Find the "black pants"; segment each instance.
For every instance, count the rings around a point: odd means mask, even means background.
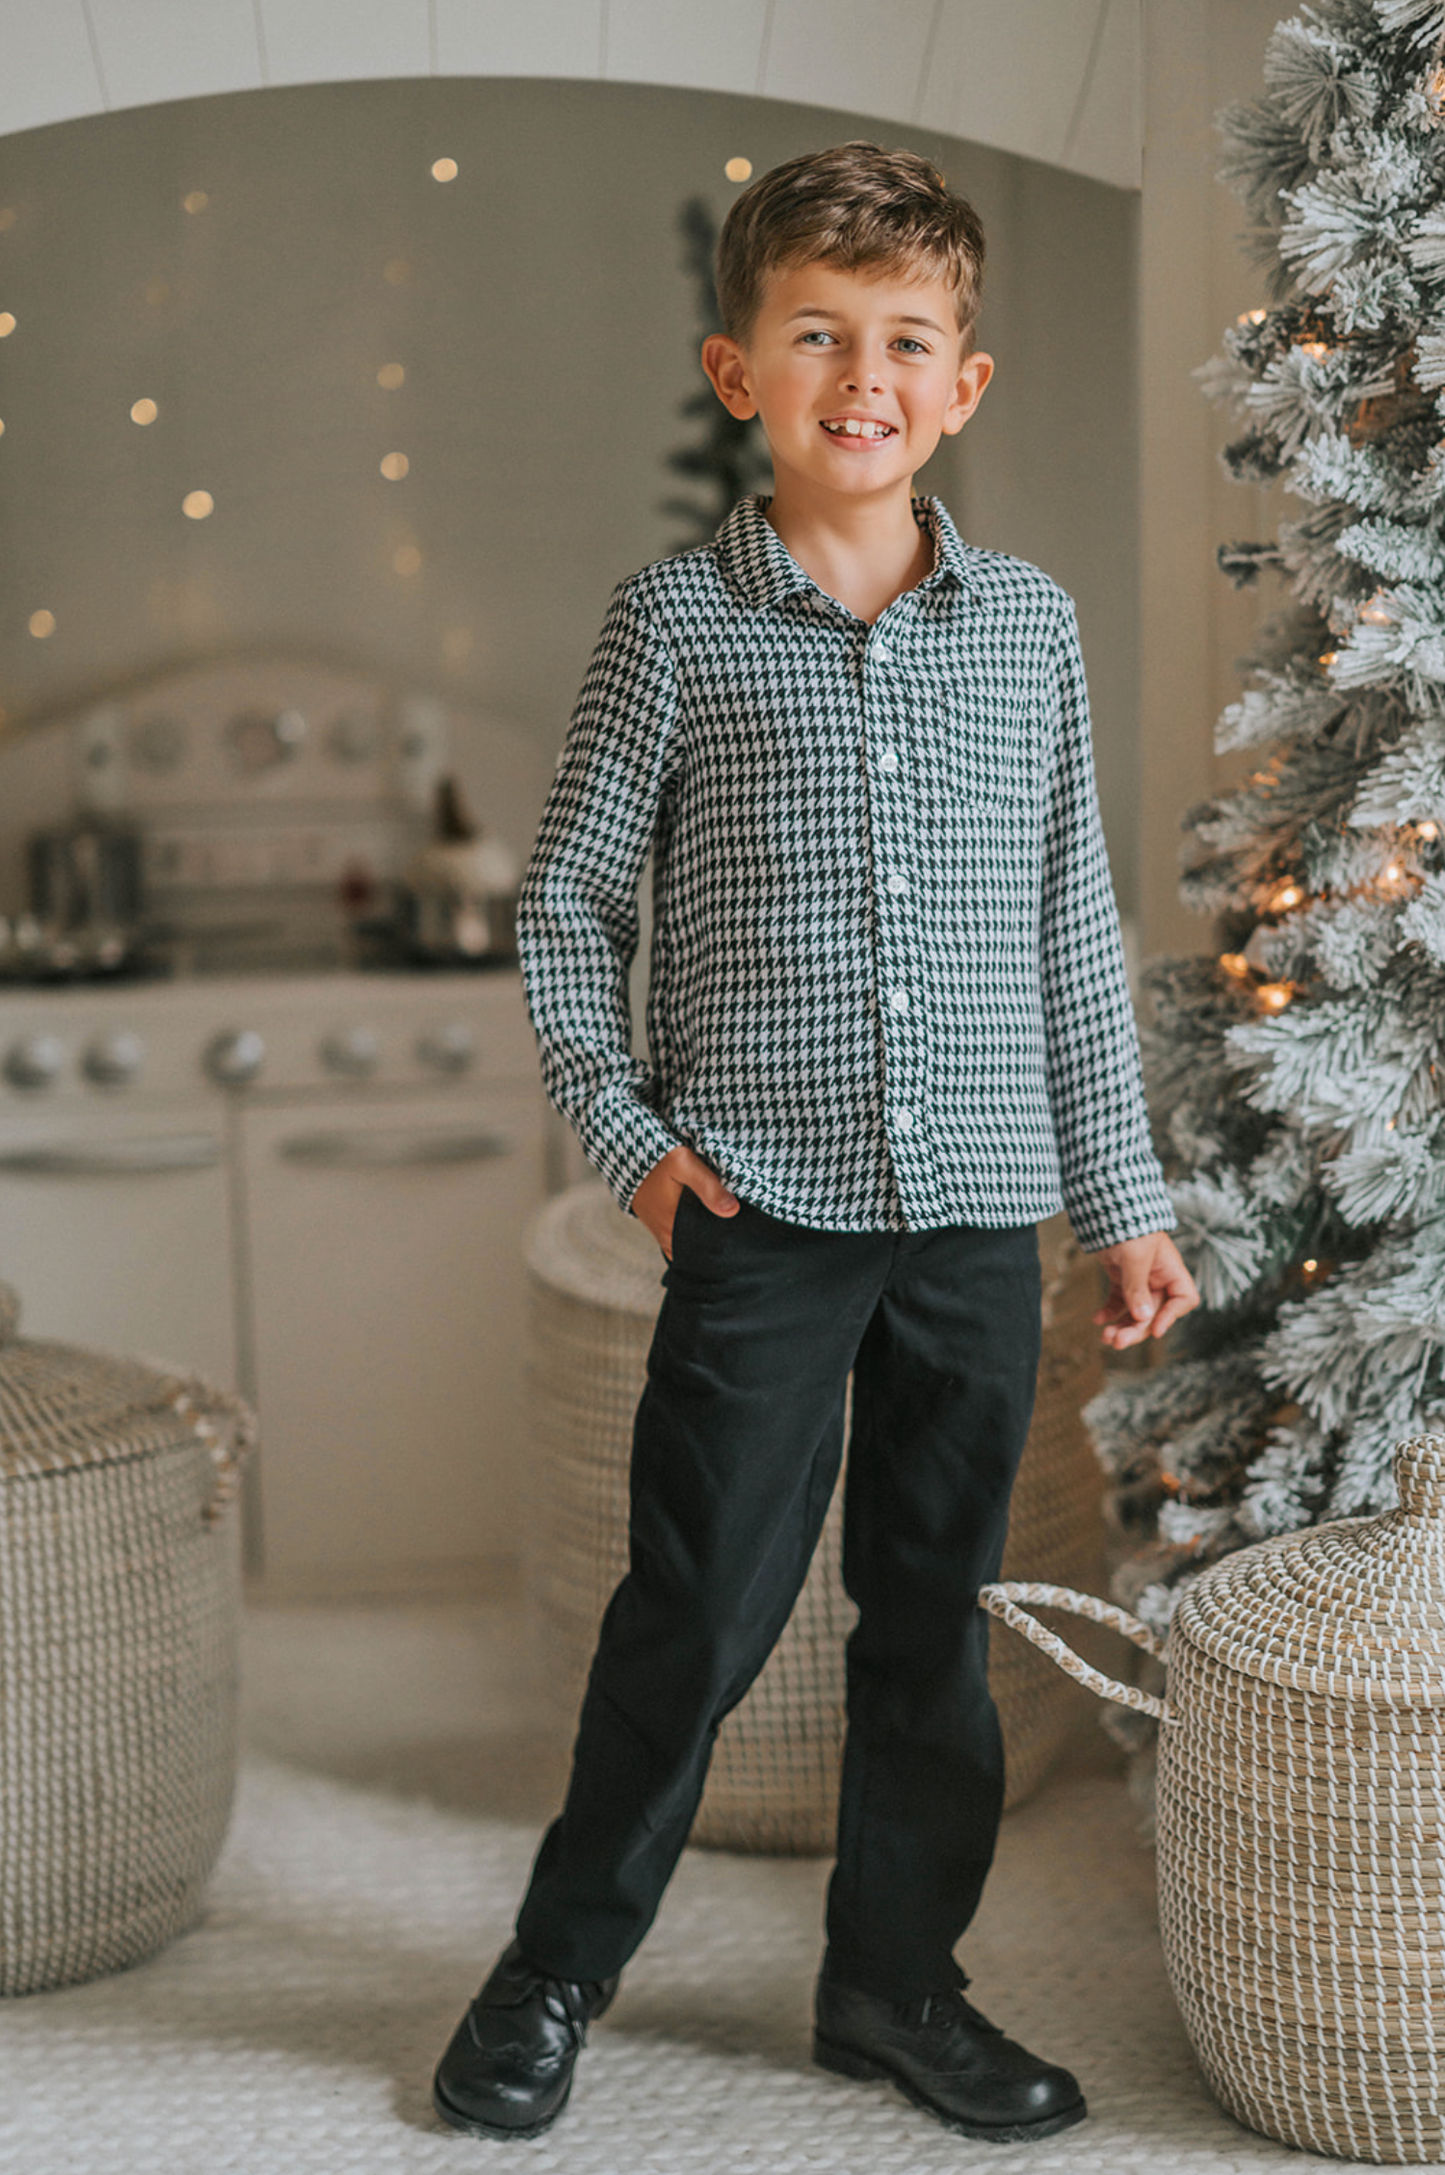
[[[536,1967],[568,1979],[599,1980],[618,1972],[646,1933],[688,1834],[719,1722],[747,1691],[783,1628],[806,1574],[840,1467],[847,1373],[855,1377],[845,1500],[844,1582],[860,1613],[847,1653],[848,1724],[825,1970],[838,1980],[897,2000],[946,1989],[962,1979],[952,1951],[975,1910],[994,1849],[1003,1791],[1002,1737],[986,1681],[987,1619],[975,1597],[1001,1563],[1009,1495],[1031,1417],[1040,1344],[1039,1260],[1035,1227],[837,1235],[792,1227],[747,1206],[725,1221],[684,1192],[633,1445],[630,1569],[607,1608],[583,1706],[565,1809],[544,1836],[516,1930]]]

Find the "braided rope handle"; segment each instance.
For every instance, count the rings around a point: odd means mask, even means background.
[[[189,1424],[210,1455],[215,1473],[214,1485],[203,1511],[203,1521],[210,1526],[218,1524],[238,1490],[241,1468],[259,1439],[259,1425],[255,1412],[245,1400],[199,1376],[173,1378],[167,1385],[168,1402]],[[230,1420],[231,1425],[223,1430],[213,1423],[218,1419]]]
[[[1066,1674],[1103,1699],[1143,1712],[1162,1722],[1171,1721],[1163,1699],[1100,1673],[1087,1663],[1057,1635],[1041,1624],[1020,1603],[1055,1608],[1112,1628],[1157,1659],[1166,1659],[1165,1643],[1142,1621],[1109,1602],[1066,1588],[1040,1583],[1009,1581],[984,1586],[977,1597],[981,1606],[1032,1642]]]

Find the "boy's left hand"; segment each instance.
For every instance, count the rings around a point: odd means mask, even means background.
[[[1101,1326],[1103,1342],[1119,1350],[1150,1336],[1161,1338],[1176,1319],[1200,1305],[1200,1295],[1178,1251],[1166,1233],[1156,1232],[1103,1248],[1096,1256],[1108,1273],[1111,1288],[1108,1301],[1092,1317]]]

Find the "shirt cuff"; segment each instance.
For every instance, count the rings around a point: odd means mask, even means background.
[[[677,1137],[657,1115],[644,1104],[629,1097],[608,1105],[605,1124],[592,1123],[582,1138],[582,1146],[623,1209],[628,1211],[639,1184],[665,1155],[680,1144]]]
[[[1106,1184],[1096,1177],[1086,1181],[1064,1180],[1062,1191],[1071,1224],[1081,1249],[1090,1252],[1153,1233],[1171,1231],[1177,1226],[1173,1204],[1158,1167],[1151,1159],[1151,1165],[1134,1172],[1114,1172]]]

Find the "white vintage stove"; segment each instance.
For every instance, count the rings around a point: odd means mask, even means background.
[[[239,1386],[260,1408],[264,1445],[246,1510],[250,1569],[276,1592],[449,1585],[487,1573],[517,1553],[525,1450],[523,1226],[543,1194],[547,1122],[516,970],[349,972],[337,879],[360,866],[385,880],[414,852],[439,775],[456,766],[503,837],[527,835],[540,795],[521,736],[356,672],[269,656],[189,666],[0,745],[0,875],[10,869],[0,907],[11,919],[23,836],[80,812],[133,825],[143,836],[149,955],[171,967],[165,980],[0,988],[0,1272],[20,1289],[29,1332],[150,1354]]]
[[[513,970],[465,974],[238,977],[0,994],[0,1272],[20,1289],[29,1332],[146,1353],[238,1385],[261,1409],[264,1447],[247,1512],[251,1570],[277,1592],[456,1583],[494,1570],[519,1549],[519,1482],[524,1458],[522,1232],[544,1189],[544,1116],[532,1037]]]

